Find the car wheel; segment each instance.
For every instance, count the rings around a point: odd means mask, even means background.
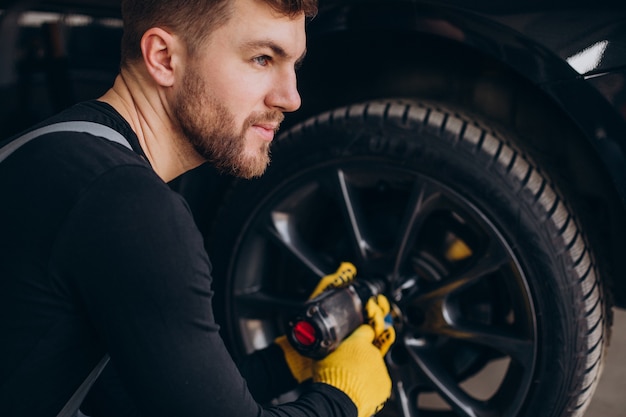
[[[593,256],[576,217],[552,180],[515,142],[515,136],[473,116],[435,104],[415,101],[389,100],[357,104],[324,113],[293,127],[275,141],[272,166],[261,179],[236,183],[219,213],[209,246],[216,279],[216,314],[224,326],[225,336],[235,355],[261,348],[285,331],[284,323],[297,305],[305,300],[321,276],[334,271],[342,260],[356,264],[359,275],[382,277],[387,283],[387,294],[395,312],[397,339],[386,359],[394,384],[393,397],[380,414],[392,416],[582,416],[601,372],[608,323],[603,292]]]

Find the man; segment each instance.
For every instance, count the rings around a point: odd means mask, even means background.
[[[295,69],[305,54],[305,19],[316,11],[312,0],[127,0],[121,5],[125,22],[121,71],[112,88],[102,98],[75,106],[41,124],[70,120],[93,121],[113,128],[127,139],[133,150],[87,133],[71,132],[50,133],[25,144],[0,163],[0,188],[4,196],[0,205],[0,321],[0,416],[55,416],[104,354],[109,353],[113,384],[100,387],[110,402],[94,400],[93,415],[196,416],[371,416],[390,394],[390,381],[382,357],[384,353],[371,343],[381,333],[380,306],[369,305],[375,326],[363,325],[327,358],[315,362],[299,356],[283,339],[247,359],[238,369],[226,351],[212,313],[210,264],[185,201],[167,187],[166,182],[207,161],[224,171],[246,178],[261,175],[268,163],[268,149],[284,113],[298,109],[301,100],[296,89]],[[263,408],[259,403],[312,378],[293,403]],[[110,394],[111,386],[123,394]]]

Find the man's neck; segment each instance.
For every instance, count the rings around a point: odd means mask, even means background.
[[[126,120],[137,135],[140,144],[155,172],[166,182],[170,181],[185,172],[202,164],[204,160],[193,148],[171,119],[164,102],[165,96],[159,94],[160,90],[144,84],[150,82],[148,78],[132,69],[123,69],[117,77],[113,86],[99,100],[107,103],[117,110]]]

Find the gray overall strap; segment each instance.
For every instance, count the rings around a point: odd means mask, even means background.
[[[90,373],[57,415],[57,417],[76,417],[78,410],[89,390],[109,361],[110,357],[106,353],[104,356],[96,366]]]
[[[69,121],[67,122],[61,122],[42,127],[29,132],[12,141],[0,149],[0,163],[5,159],[22,145],[38,137],[46,134],[65,131],[82,132],[105,138],[111,141],[122,145],[132,150],[131,146],[125,137],[115,130],[109,127],[96,122],[80,121]]]
[[[0,163],[21,146],[30,141],[40,136],[50,133],[67,131],[88,133],[98,137],[101,137],[122,145],[132,150],[131,146],[125,137],[115,130],[109,127],[96,122],[78,121],[70,121],[66,122],[61,122],[42,127],[29,132],[15,139],[6,145],[0,148]],[[58,414],[57,417],[75,417],[84,398],[93,384],[105,367],[109,360],[109,355],[105,354],[104,356],[96,366],[90,373]]]

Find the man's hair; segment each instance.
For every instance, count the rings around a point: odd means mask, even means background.
[[[194,52],[210,33],[228,21],[233,9],[232,0],[122,0],[122,15],[124,22],[124,30],[121,47],[121,60],[122,66],[142,57],[140,42],[144,32],[153,27],[159,27],[166,28],[174,32],[185,41],[190,53]],[[307,18],[312,18],[317,12],[317,0],[256,0],[264,2],[278,12],[292,18],[303,12]]]

